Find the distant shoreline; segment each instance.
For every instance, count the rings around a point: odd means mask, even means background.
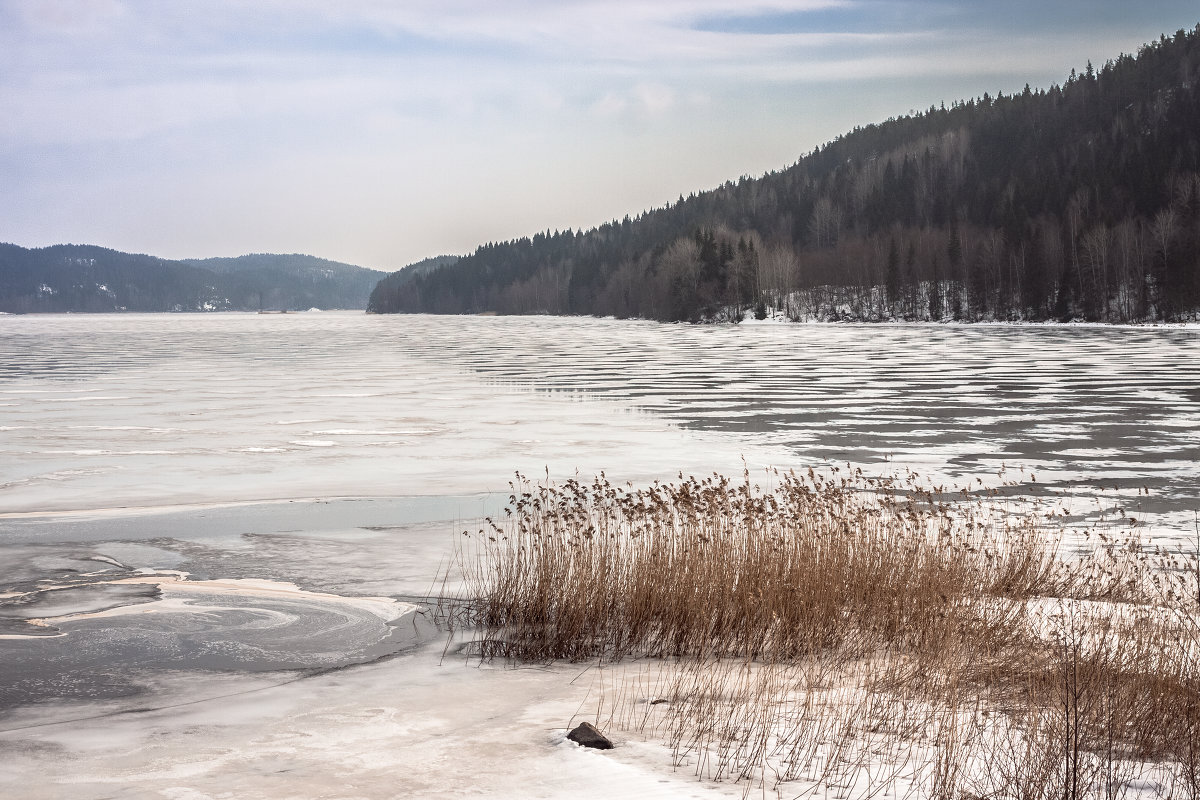
[[[750,315],[739,321],[728,319],[671,322],[647,318],[562,314],[499,314],[491,311],[461,314],[442,314],[399,312],[376,312],[355,308],[310,308],[273,311],[262,311],[238,309],[220,310],[153,311],[94,311],[14,312],[0,311],[0,316],[20,317],[79,316],[123,316],[132,315],[173,316],[266,315],[273,316],[318,313],[359,313],[375,316],[420,316],[518,318],[551,317],[562,319],[579,318],[652,323],[661,325],[738,326],[837,326],[955,327],[1040,328],[1067,329],[1073,328],[1142,330],[1147,329],[1200,330],[1200,320],[1120,322],[1037,320],[924,320],[816,319],[792,320],[780,315],[759,320]]]

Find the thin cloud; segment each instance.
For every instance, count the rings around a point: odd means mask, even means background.
[[[1070,67],[1105,59],[1182,25],[1180,0],[1153,5],[1091,0],[1095,14],[1059,15],[1053,33],[1045,33],[1028,0],[705,0],[463,1],[405,0],[204,0],[184,4],[146,0],[0,0],[0,173],[6,180],[0,210],[9,237],[18,242],[97,241],[125,249],[191,255],[234,249],[307,249],[342,260],[396,266],[432,253],[462,250],[487,239],[556,227],[592,225],[745,174],[781,166],[846,129],[929,104],[1061,80]]]

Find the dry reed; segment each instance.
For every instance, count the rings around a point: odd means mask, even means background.
[[[505,518],[464,539],[457,558],[468,591],[439,605],[447,625],[477,628],[476,655],[534,661],[595,659],[608,676],[598,693],[597,718],[616,728],[659,736],[699,775],[798,794],[831,789],[839,796],[1119,798],[1135,785],[1164,796],[1200,798],[1200,633],[1195,564],[1145,552],[1130,541],[1107,542],[1083,559],[1060,556],[1062,531],[1049,508],[1019,507],[994,491],[975,493],[924,486],[913,476],[879,479],[837,467],[825,473],[772,474],[769,489],[716,476],[636,489],[606,481],[533,484],[518,475]]]

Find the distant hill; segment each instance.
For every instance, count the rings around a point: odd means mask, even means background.
[[[297,277],[325,277],[338,274],[367,274],[378,276],[381,271],[301,254],[249,254],[236,257],[218,257],[202,259],[179,259],[180,263],[191,265],[215,272],[228,274],[261,271],[273,271]]]
[[[237,276],[254,291],[261,294],[265,308],[365,308],[370,292],[385,273],[375,270],[300,254],[251,254],[232,258],[187,259],[180,262],[224,275]]]
[[[62,312],[257,310],[364,308],[372,287],[384,276],[383,272],[302,255],[257,254],[234,258],[174,261],[87,245],[61,245],[30,249],[11,244],[0,244],[0,310],[13,313]]]
[[[370,296],[369,312],[596,314],[674,320],[728,319],[774,307],[793,319],[1046,320],[1150,321],[1196,318],[1200,305],[1200,31],[1199,27],[1147,44],[1138,51],[1071,75],[1061,86],[979,98],[856,129],[779,171],[741,180],[584,232],[554,232],[479,247],[473,255],[423,275],[385,277]]]

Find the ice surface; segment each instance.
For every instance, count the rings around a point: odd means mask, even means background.
[[[419,617],[384,618],[430,594],[460,531],[502,507],[514,471],[560,479],[605,471],[613,480],[640,482],[716,471],[770,481],[765,469],[849,462],[875,473],[916,469],[939,483],[1015,480],[1012,495],[1067,500],[1075,525],[1113,524],[1120,505],[1150,540],[1175,549],[1191,547],[1200,457],[1200,330],[925,326],[695,326],[580,319],[326,315],[157,315],[0,317],[0,603],[5,635],[42,618],[63,636],[0,640],[0,797],[652,797],[741,796],[741,787],[696,784],[689,769],[674,774],[665,748],[627,738],[610,755],[582,751],[562,739],[571,724],[588,717],[580,666],[495,670],[465,661]]]
[[[217,696],[180,704],[172,689],[164,688],[165,706],[127,714],[113,707],[77,705],[74,719],[44,724],[16,719],[0,739],[7,769],[0,773],[0,796],[18,796],[32,800],[69,797],[84,800],[113,796],[271,798],[353,797],[358,798],[614,798],[659,798],[742,797],[740,786],[698,784],[689,771],[672,772],[666,748],[618,737],[619,748],[601,755],[564,740],[570,725],[586,717],[587,680],[574,681],[582,668],[566,666],[518,670],[477,667],[457,659],[442,660],[440,640],[400,658],[228,696],[238,688],[215,682],[207,688]],[[70,769],[37,773],[63,754],[70,754]]]
[[[416,353],[370,316],[334,314],[296,317],[305,324],[263,325],[252,315],[209,317],[122,317],[122,322],[67,316],[5,319],[0,331],[0,396],[17,400],[0,418],[11,430],[2,445],[10,463],[0,476],[0,512],[37,512],[293,498],[460,494],[504,490],[513,471],[591,474],[618,468],[627,479],[647,479],[682,469],[735,471],[747,447],[735,435],[692,435],[624,403],[566,397],[482,378],[469,363],[457,364],[445,354]],[[788,455],[780,448],[768,460],[781,463]],[[48,360],[63,366],[52,370],[41,368]]]

